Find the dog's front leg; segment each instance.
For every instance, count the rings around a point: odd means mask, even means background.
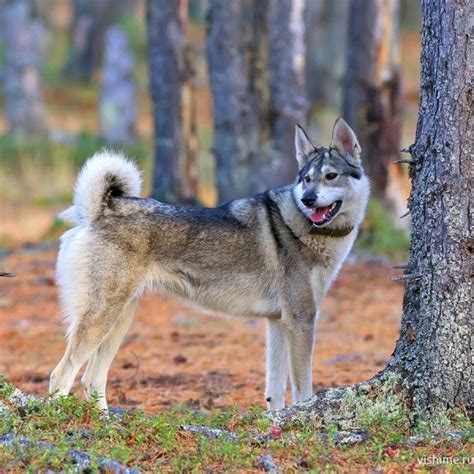
[[[301,320],[295,319],[289,324],[285,325],[286,329],[285,333],[287,338],[289,353],[290,371],[290,375],[292,390],[292,396],[293,404],[307,399],[311,397],[313,392],[312,385],[312,357],[314,342],[314,338],[315,318],[313,317],[308,320]]]
[[[285,404],[285,394],[287,385],[289,368],[288,363],[288,354],[287,341],[284,328],[280,320],[267,320],[266,327],[266,385],[265,396],[269,410],[275,410],[284,408]]]

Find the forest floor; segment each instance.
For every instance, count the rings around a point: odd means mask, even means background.
[[[412,436],[404,413],[367,413],[362,426],[362,442],[355,443],[336,426],[319,426],[317,422],[279,429],[264,414],[264,322],[222,319],[202,314],[172,298],[157,294],[143,297],[131,328],[112,366],[109,377],[108,396],[110,406],[127,410],[121,415],[104,416],[91,404],[70,396],[58,401],[40,401],[16,408],[10,401],[11,390],[0,377],[0,472],[58,472],[125,472],[124,465],[146,472],[376,472],[472,472],[472,439],[461,437],[441,440]],[[390,281],[390,267],[380,261],[376,263],[346,263],[322,305],[314,359],[314,390],[349,385],[368,379],[386,365],[398,335],[404,285]],[[0,279],[0,373],[24,392],[42,396],[47,394],[49,373],[61,357],[66,346],[54,279],[55,250],[24,247],[0,258],[0,269],[16,271],[17,277]],[[215,427],[218,432],[192,433],[189,426]],[[83,398],[77,381],[73,392]]]
[[[108,396],[111,405],[138,408],[149,413],[167,410],[170,405],[181,403],[193,408],[224,408],[236,404],[244,410],[253,405],[264,405],[264,321],[242,321],[205,315],[173,298],[149,293],[142,298],[133,324],[112,366],[109,378]],[[314,389],[348,385],[365,380],[385,366],[398,336],[403,286],[390,281],[390,266],[377,264],[359,263],[346,265],[330,291],[322,307],[314,356]],[[0,280],[0,372],[22,389],[33,394],[46,395],[49,375],[65,349],[64,328],[61,317],[54,280],[54,250],[46,251],[30,250],[26,248],[7,257],[1,268],[17,272],[17,278]],[[76,383],[75,392],[81,395],[81,388]]]

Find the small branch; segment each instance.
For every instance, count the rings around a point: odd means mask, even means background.
[[[409,214],[410,216],[410,210],[407,210],[406,212],[399,216],[401,217],[399,218],[403,218],[408,216]]]
[[[394,164],[406,164],[413,165],[417,162],[415,160],[405,159],[401,159],[393,161]]]
[[[14,272],[0,272],[0,277],[15,277],[17,274]]]
[[[410,145],[401,149],[400,152],[405,153],[413,154],[412,153],[413,148],[414,144]]]
[[[409,268],[408,264],[397,264],[390,267],[393,269],[401,269],[405,270]]]
[[[422,275],[420,274],[405,274],[403,275],[391,277],[391,281],[403,281],[414,280],[418,280],[422,278]]]

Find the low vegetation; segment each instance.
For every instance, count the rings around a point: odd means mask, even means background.
[[[226,410],[194,411],[182,406],[175,406],[167,412],[149,416],[139,411],[125,411],[106,414],[98,410],[92,402],[81,402],[71,395],[58,400],[44,399],[30,400],[23,405],[12,403],[13,386],[2,379],[0,394],[0,465],[7,469],[37,471],[86,469],[92,473],[118,465],[106,465],[112,461],[131,468],[139,466],[140,470],[172,472],[213,470],[218,472],[263,470],[331,472],[336,471],[352,472],[361,469],[425,470],[430,464],[443,464],[443,468],[453,472],[471,472],[473,434],[466,435],[471,426],[466,418],[460,416],[444,423],[449,427],[449,436],[439,436],[441,427],[427,426],[415,434],[411,434],[402,411],[396,413],[370,409],[360,413],[361,427],[357,432],[344,432],[335,424],[322,426],[316,421],[279,428],[260,408],[255,407],[242,414],[236,406]],[[215,429],[198,431],[201,426]]]

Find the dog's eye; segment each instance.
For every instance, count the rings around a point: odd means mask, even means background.
[[[311,181],[311,177],[308,175],[307,174],[304,178],[305,183],[309,183]]]
[[[338,175],[335,173],[328,173],[326,176],[327,181],[328,180],[332,180],[335,179]]]

